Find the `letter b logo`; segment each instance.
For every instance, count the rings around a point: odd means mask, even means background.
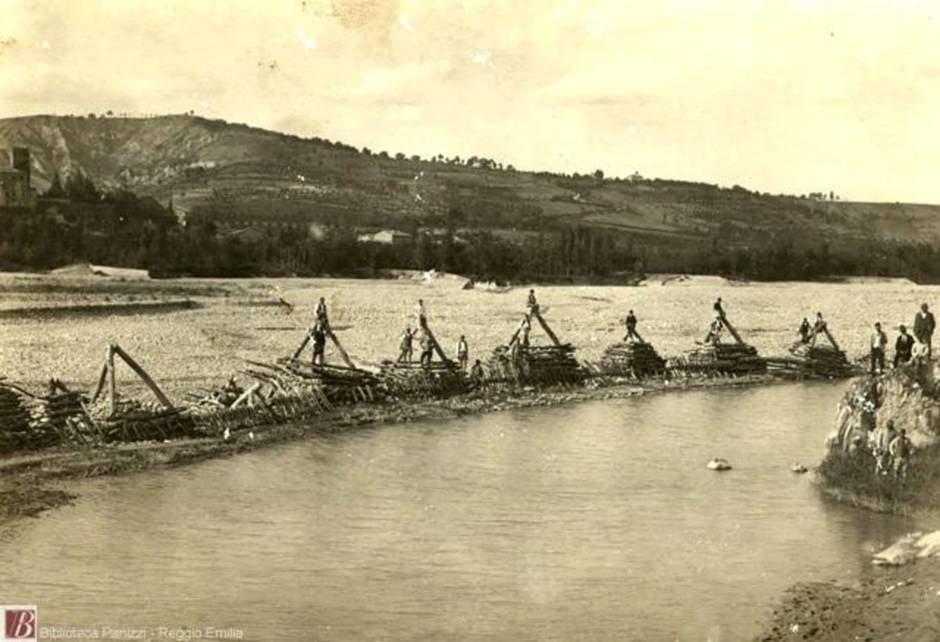
[[[34,641],[38,639],[37,630],[37,622],[36,607],[18,606],[8,606],[2,608],[4,615],[4,633],[3,642],[20,641]]]

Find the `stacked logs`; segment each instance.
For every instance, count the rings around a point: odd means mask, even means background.
[[[82,393],[62,389],[56,391],[37,405],[33,417],[33,425],[42,430],[50,431],[55,434],[57,443],[69,443],[79,445],[92,445],[98,441],[99,435],[95,424],[86,412],[82,402]]]
[[[197,431],[194,419],[178,409],[167,408],[156,402],[143,401],[136,399],[118,397],[113,408],[110,400],[101,399],[89,408],[89,414],[98,428],[101,438],[108,443],[119,443],[145,441],[156,441],[203,436]]]
[[[770,360],[768,364],[770,370],[781,374],[788,373],[804,377],[847,378],[860,373],[861,369],[849,362],[844,352],[832,346],[826,345],[813,345],[800,343],[789,349],[795,358],[781,358]]]
[[[681,356],[670,360],[669,369],[680,372],[713,374],[720,375],[739,375],[763,373],[767,371],[767,362],[759,356],[756,348],[748,344],[742,343],[726,344],[718,343],[698,347]]]
[[[665,361],[656,351],[652,344],[644,342],[624,342],[615,344],[607,348],[601,357],[599,370],[601,374],[626,377],[640,378],[662,374],[665,370]]]
[[[277,363],[281,371],[320,389],[331,404],[357,403],[363,401],[374,401],[380,394],[380,380],[374,373],[363,369],[329,364],[313,365],[289,358],[281,358]]]
[[[25,397],[13,389],[0,385],[0,454],[25,449],[42,447],[48,444],[44,433],[31,430],[31,414]]]
[[[521,385],[558,385],[582,383],[587,375],[574,355],[575,349],[570,343],[549,346],[520,346],[513,349],[505,346],[497,347],[488,363],[488,370],[495,375],[496,380]]]
[[[413,398],[437,398],[451,396],[468,391],[468,381],[463,372],[452,362],[433,362],[424,365],[417,363],[386,360],[382,362],[379,375],[388,393],[394,397]]]

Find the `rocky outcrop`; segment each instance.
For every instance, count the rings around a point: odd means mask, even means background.
[[[822,488],[831,495],[876,509],[904,512],[917,508],[940,508],[940,384],[940,363],[917,362],[896,369],[882,375],[862,377],[854,380],[839,406],[835,430],[827,439],[827,452],[817,471]],[[898,439],[902,432],[910,441],[908,455]]]

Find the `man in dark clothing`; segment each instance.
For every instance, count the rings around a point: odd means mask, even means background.
[[[480,360],[477,359],[471,369],[469,374],[470,378],[473,382],[477,384],[481,383],[484,377],[484,370]]]
[[[871,374],[883,373],[885,369],[885,352],[888,340],[886,335],[883,331],[880,322],[874,323],[874,333],[872,334],[870,346]]]
[[[807,344],[809,340],[810,329],[811,327],[807,319],[805,317],[799,327],[798,332],[801,338],[801,343]]]
[[[323,365],[325,360],[324,358],[326,339],[326,335],[323,326],[319,321],[313,328],[311,335],[313,340],[313,365]]]
[[[625,322],[627,333],[623,340],[628,341],[633,340],[642,343],[642,339],[638,334],[636,330],[637,324],[637,319],[632,308],[626,317]]]
[[[933,313],[929,311],[927,303],[923,303],[920,310],[915,318],[913,332],[918,342],[926,346],[927,354],[927,358],[930,359],[932,355],[932,335],[935,329],[936,323]]]
[[[715,313],[719,318],[724,319],[725,317],[725,313],[723,309],[721,297],[718,297],[713,306],[713,309]]]
[[[907,326],[901,325],[899,329],[900,333],[896,341],[895,350],[894,367],[896,368],[900,365],[906,364],[911,360],[914,343],[914,339],[911,335],[907,334]]]
[[[527,300],[528,314],[539,313],[539,307],[535,293],[534,289],[530,289]]]
[[[325,325],[328,321],[327,314],[327,308],[324,297],[321,297],[316,307],[315,313],[317,322]]]

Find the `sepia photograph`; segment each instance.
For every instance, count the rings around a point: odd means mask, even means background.
[[[0,642],[55,640],[734,642],[940,641],[940,362],[932,350],[940,291],[940,1],[912,0],[0,0]]]

